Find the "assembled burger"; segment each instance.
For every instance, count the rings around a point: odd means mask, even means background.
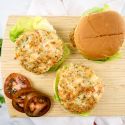
[[[88,13],[81,17],[81,18],[78,24],[75,29],[74,34],[74,40],[76,47],[80,52],[82,54],[87,58],[89,59],[96,60],[104,60],[114,55],[118,52],[124,41],[125,35],[124,36],[125,30],[125,24],[124,19],[119,13],[115,11],[111,11],[106,9],[100,9],[99,11],[95,11],[93,14],[92,12]]]

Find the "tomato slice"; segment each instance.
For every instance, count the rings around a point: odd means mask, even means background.
[[[31,88],[24,88],[18,91],[13,95],[12,102],[13,107],[17,110],[24,113],[24,102],[27,95],[32,92],[33,92],[37,91]]]
[[[36,92],[31,92],[33,93],[28,94],[26,98],[24,106],[24,110],[27,115],[31,117],[38,117],[43,115],[48,112],[49,108],[50,110],[51,103],[49,98],[45,96],[40,93]]]
[[[31,86],[29,80],[24,76],[20,74],[17,73],[13,73],[9,75],[6,79],[4,85],[4,92],[7,97],[11,99],[12,99],[12,96],[18,91],[23,88],[30,88]]]

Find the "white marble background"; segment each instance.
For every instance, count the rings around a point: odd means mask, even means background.
[[[2,38],[6,23],[6,21],[9,15],[27,15],[25,14],[32,15],[39,15],[43,16],[47,15],[52,16],[56,15],[57,16],[63,15],[68,16],[76,15],[80,15],[86,10],[94,6],[101,6],[106,3],[110,5],[111,9],[119,11],[121,14],[125,15],[125,0],[0,0],[0,38]],[[1,109],[0,107],[0,125],[47,125],[56,125],[54,124],[63,125],[93,125],[94,120],[97,124],[98,125],[125,125],[125,118],[123,117],[61,117],[55,118],[57,117],[53,117],[27,118],[10,118],[7,111],[6,105],[3,105]],[[2,82],[0,77],[0,90],[2,87]],[[1,73],[0,76],[1,78]]]

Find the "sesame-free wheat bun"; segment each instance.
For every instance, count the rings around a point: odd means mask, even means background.
[[[94,60],[100,60],[105,59],[112,56],[112,55],[116,54],[118,50],[119,50],[123,43],[125,35],[124,36],[125,30],[125,23],[123,17],[118,13],[114,11],[107,11],[99,13],[91,14],[90,14],[87,16],[82,16],[74,32],[74,38],[75,44],[78,50],[87,58]]]

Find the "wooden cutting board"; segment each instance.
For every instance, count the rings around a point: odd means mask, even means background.
[[[117,60],[105,62],[100,64],[83,58],[83,56],[79,54],[74,50],[69,58],[65,63],[69,63],[70,62],[75,63],[79,63],[81,62],[86,65],[89,66],[94,69],[98,76],[100,76],[103,80],[105,84],[105,91],[100,101],[91,114],[93,116],[116,116],[121,115],[119,116],[125,115],[125,43],[124,46],[121,48],[122,58]],[[47,73],[43,75],[36,75],[32,73],[27,71],[18,64],[18,61],[14,60],[14,54],[15,56],[14,47],[14,43],[10,41],[9,36],[9,32],[11,28],[16,22],[19,17],[17,16],[10,16],[8,20],[4,36],[4,38],[2,50],[2,68],[3,84],[5,79],[10,73],[16,72],[24,75],[28,78],[29,78],[34,88],[35,88],[49,95],[51,99],[52,103],[51,109],[49,111],[45,116],[74,116],[74,114],[72,114],[65,110],[64,109],[58,102],[55,102],[53,97],[54,95],[53,89],[53,85],[55,77],[55,72],[53,73]],[[79,17],[46,17],[49,21],[54,27],[61,38],[66,42],[70,42],[69,39],[69,35],[70,33],[76,25],[79,20]],[[6,97],[5,96],[7,107],[8,105],[8,110],[11,116],[16,117],[25,117],[26,115],[17,111],[12,107],[11,100]]]

